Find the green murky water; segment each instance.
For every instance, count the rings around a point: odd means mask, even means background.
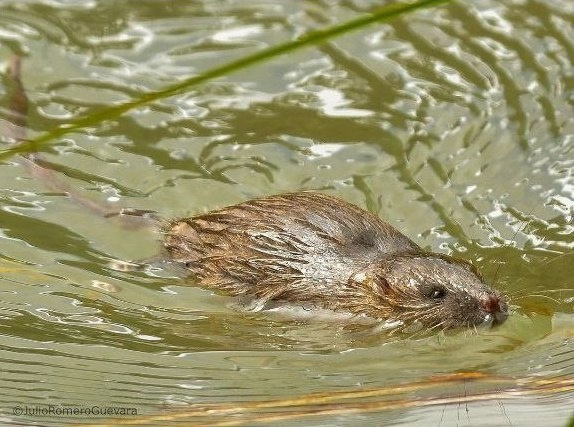
[[[574,3],[527,0],[456,2],[381,24],[255,66],[69,134],[41,148],[43,159],[60,179],[94,202],[156,211],[165,218],[189,215],[259,196],[302,189],[317,189],[347,199],[385,218],[423,247],[472,260],[494,286],[509,295],[515,312],[499,330],[418,339],[358,332],[347,323],[321,319],[293,320],[272,313],[239,311],[228,298],[188,286],[177,278],[113,270],[109,261],[142,259],[158,253],[157,232],[122,228],[119,223],[94,215],[35,177],[13,157],[0,165],[0,423],[50,425],[99,422],[108,416],[15,415],[14,407],[130,407],[149,423],[168,424],[150,417],[180,413],[198,405],[295,398],[313,393],[351,392],[427,380],[434,375],[471,372],[525,379],[572,379],[574,354]],[[30,99],[28,134],[33,136],[117,102],[125,101],[269,46],[293,39],[304,32],[369,12],[380,2],[358,1],[74,1],[0,1],[0,60],[6,64],[14,51],[24,56],[22,78]],[[277,425],[510,425],[565,425],[574,395],[570,387],[503,400],[497,395],[474,402],[375,410],[320,411],[302,417],[288,413]],[[408,395],[411,399],[466,395],[493,388],[478,380],[426,394],[417,389]],[[257,422],[257,418],[212,419],[208,414],[178,422]]]

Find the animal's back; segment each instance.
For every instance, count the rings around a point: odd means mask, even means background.
[[[250,201],[194,217],[171,222],[165,230],[164,246],[173,260],[184,263],[202,286],[219,289],[233,295],[247,294],[264,300],[311,301],[325,295],[344,294],[347,283],[352,274],[388,253],[418,251],[419,247],[392,227],[375,216],[343,200],[318,193],[303,192],[279,195]]]

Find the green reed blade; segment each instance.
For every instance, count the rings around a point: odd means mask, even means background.
[[[385,6],[372,13],[338,24],[321,29],[312,31],[294,40],[264,49],[210,70],[200,75],[189,78],[160,90],[148,92],[130,101],[104,108],[87,116],[81,117],[15,146],[0,151],[0,160],[18,153],[34,151],[42,144],[60,137],[75,130],[96,125],[104,121],[118,117],[130,110],[151,102],[171,96],[182,92],[201,83],[226,75],[247,67],[296,50],[323,42],[338,36],[364,27],[373,23],[386,21],[421,9],[446,3],[450,0],[422,0],[417,2],[393,4]]]

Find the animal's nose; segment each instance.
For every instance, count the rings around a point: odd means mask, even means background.
[[[486,312],[491,313],[496,313],[500,311],[500,300],[497,296],[490,294],[486,296],[481,300],[481,305]]]
[[[480,304],[487,314],[486,318],[491,320],[493,325],[498,325],[503,323],[508,317],[508,311],[506,302],[495,294],[488,294],[480,300]]]

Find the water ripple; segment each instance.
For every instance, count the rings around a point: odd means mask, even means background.
[[[64,186],[48,186],[16,161],[0,165],[0,364],[2,368],[0,401],[5,408],[20,404],[122,402],[156,413],[167,406],[303,395],[310,393],[425,380],[438,373],[485,372],[519,378],[525,371],[542,378],[572,374],[574,162],[574,78],[574,7],[571,2],[482,0],[448,5],[353,33],[222,78],[77,131],[43,149],[42,164],[92,204],[150,210],[166,218],[189,215],[260,195],[303,189],[318,189],[343,197],[382,216],[425,247],[473,260],[493,285],[508,294],[515,312],[500,330],[415,340],[375,333],[364,325],[243,312],[225,297],[192,287],[177,279],[138,271],[122,272],[109,267],[110,260],[138,261],[157,255],[160,236],[97,217],[65,198]],[[15,51],[23,55],[23,80],[29,96],[28,132],[30,136],[197,74],[241,56],[292,39],[308,31],[372,11],[380,2],[306,1],[299,4],[268,0],[254,2],[52,1],[0,2],[0,61]],[[573,395],[570,391],[542,397],[542,391],[500,407],[495,397],[489,402],[501,423],[520,425],[525,415],[558,420]],[[424,421],[453,420],[462,415],[455,404],[445,408],[424,408]],[[391,413],[380,412],[348,421],[397,424]],[[483,419],[480,407],[470,405],[468,415],[473,426]],[[468,392],[478,392],[482,384],[465,382]],[[0,122],[12,120],[2,104]],[[408,413],[415,420],[423,410]]]

